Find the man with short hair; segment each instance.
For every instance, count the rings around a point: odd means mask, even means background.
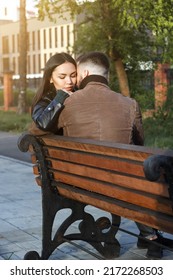
[[[137,102],[133,99],[122,95],[111,90],[108,85],[109,69],[109,61],[106,55],[101,52],[93,52],[80,56],[77,60],[77,83],[79,90],[72,94],[64,103],[65,107],[63,111],[61,112],[59,120],[59,128],[63,128],[63,134],[66,136],[87,138],[106,141],[110,141],[119,143],[140,145],[144,145],[144,140],[141,111]],[[149,239],[164,243],[165,242],[171,241],[160,236],[157,231],[147,226],[137,223],[136,223],[140,231],[140,235]],[[137,245],[140,248],[148,248],[147,256],[153,258],[162,258],[162,251],[159,246],[154,245],[139,238]],[[173,247],[173,242],[171,244]]]

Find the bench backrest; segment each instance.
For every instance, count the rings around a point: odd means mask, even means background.
[[[168,192],[168,185],[162,176],[158,182],[151,182],[146,179],[143,168],[143,161],[153,154],[169,154],[170,157],[173,157],[173,151],[169,151],[158,149],[152,149],[147,147],[119,144],[114,143],[83,139],[79,139],[52,135],[54,136],[44,136],[37,139],[40,144],[44,158],[44,169],[46,166],[49,180],[48,184],[57,189],[60,195],[92,205],[109,212],[130,219],[137,221],[158,229],[171,233],[173,233],[173,217],[172,204]],[[40,168],[42,168],[39,158],[39,153],[36,148],[32,158],[37,183],[43,187],[47,178],[43,172],[40,177]]]

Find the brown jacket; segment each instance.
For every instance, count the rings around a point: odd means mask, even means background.
[[[61,113],[59,119],[59,128],[63,128],[63,134],[66,136],[88,138],[99,140],[110,141],[127,144],[143,145],[143,139],[142,116],[137,102],[133,99],[124,96],[111,90],[106,83],[102,82],[104,78],[101,78],[101,82],[95,81],[94,76],[88,76],[86,79],[84,88],[73,93],[64,103],[65,107]]]

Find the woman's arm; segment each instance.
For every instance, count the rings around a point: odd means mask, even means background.
[[[57,128],[58,118],[61,111],[63,110],[64,106],[63,104],[66,98],[70,96],[69,95],[67,92],[60,90],[58,90],[56,95],[54,99],[52,100],[47,96],[46,96],[42,99],[34,106],[32,114],[32,118],[33,120],[40,129],[53,132],[57,130]]]

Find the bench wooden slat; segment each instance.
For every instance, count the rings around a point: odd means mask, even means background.
[[[145,192],[136,192],[126,188],[123,188],[114,184],[115,185],[112,185],[106,182],[97,181],[92,179],[83,178],[65,173],[58,172],[54,172],[54,177],[58,183],[58,181],[62,182],[66,184],[73,185],[81,189],[89,190],[89,191],[104,195],[108,197],[115,198],[131,203],[135,205],[140,205],[147,208],[165,213],[167,213],[173,216],[171,205],[170,201],[168,199],[144,193]]]
[[[77,187],[81,188],[95,192],[107,195],[107,196],[124,200],[134,204],[141,205],[150,209],[157,211],[160,209],[159,211],[165,213],[169,213],[167,214],[173,215],[171,203],[169,199],[164,198],[164,195],[159,197],[158,196],[160,193],[160,188],[166,187],[159,183],[155,183],[156,188],[152,188],[153,191],[148,192],[148,196],[143,192],[141,187],[140,192],[135,193],[135,184],[133,190],[129,188],[121,188],[121,185],[114,184],[114,185],[110,184],[107,182],[102,182],[97,180],[91,179],[85,178],[87,177],[75,176],[74,174],[70,174],[62,172],[59,172],[51,170],[51,177],[53,173],[54,180],[62,182],[66,184],[71,184]],[[34,174],[39,175],[38,169],[34,165]],[[146,189],[143,190],[146,192]],[[39,182],[40,185],[40,181]],[[137,191],[137,187],[136,190]]]
[[[36,183],[39,184],[37,185],[41,187],[42,185],[41,178],[42,177],[38,176],[36,178],[35,176]]]
[[[72,138],[53,135],[38,137],[29,135],[24,138],[26,142],[22,139],[21,150],[26,151],[29,149],[32,155],[33,171],[37,183],[41,188],[42,192],[43,218],[43,242],[42,259],[48,258],[55,248],[61,244],[67,239],[72,240],[82,240],[87,241],[105,257],[116,257],[121,247],[115,237],[116,233],[115,225],[119,226],[121,216],[163,231],[173,234],[173,201],[170,190],[172,186],[172,168],[173,150],[168,151],[164,150],[138,146],[83,139]],[[143,166],[144,161],[151,155],[168,155],[169,158],[161,157],[157,158],[159,164],[154,165],[154,171],[148,172],[153,180],[160,178],[158,182],[148,181],[145,177]],[[54,218],[57,212],[65,208],[70,208],[72,213],[60,226],[57,230],[54,237],[52,239],[52,233]],[[85,212],[85,206],[91,205],[113,214],[112,220],[102,217],[96,221],[93,215]],[[76,234],[66,234],[70,225],[77,221],[79,222],[79,228]],[[112,239],[113,247],[109,245]],[[165,180],[165,171],[168,181]],[[106,229],[106,232],[101,229]]]
[[[103,181],[121,186],[122,186],[136,190],[141,190],[145,191],[149,193],[158,194],[167,197],[169,197],[166,183],[161,182],[159,183],[153,182],[152,185],[152,189],[151,187],[151,183],[145,179],[138,178],[134,175],[133,177],[123,173],[118,173],[114,172],[111,170],[104,170],[99,168],[92,168],[88,167],[88,166],[70,163],[57,160],[56,161],[52,160],[51,163],[50,171],[53,170],[57,170],[72,174],[83,176],[90,178],[93,178],[98,180]]]
[[[134,161],[134,164],[130,164],[132,163],[128,160],[124,161],[124,163],[122,167],[121,164],[122,162],[118,157],[115,162],[115,157],[109,157],[104,155],[90,154],[82,152],[78,152],[71,150],[53,149],[48,147],[46,153],[48,158],[53,159],[58,159],[75,163],[88,165],[89,166],[94,166],[109,170],[119,171],[130,174],[135,174],[133,175],[144,177],[143,166],[138,164],[140,163]]]
[[[47,136],[45,136],[41,137],[42,144],[43,142],[45,146],[50,146],[72,150],[74,150],[92,153],[96,154],[114,156],[116,157],[130,159],[143,162],[143,161],[151,155],[155,154],[159,154],[161,155],[166,154],[172,157],[173,157],[173,150],[169,150],[167,151],[160,149],[156,148],[144,147],[142,146],[121,144],[110,142],[103,141],[99,141],[88,139],[76,138],[51,135]]]
[[[39,170],[38,165],[34,164],[36,165],[33,165],[33,174],[36,175],[40,175],[40,171]]]
[[[117,174],[101,170],[101,177],[99,177],[99,169],[95,170],[96,169],[92,169],[85,166],[78,166],[76,171],[75,166],[75,165],[68,163],[57,161],[52,160],[51,163],[52,166],[48,170],[52,173],[56,170],[62,171],[67,173],[80,175],[85,174],[84,176],[90,178],[94,178],[100,180],[106,181],[120,186],[124,186],[131,189],[144,191],[153,194],[160,195],[164,197],[169,197],[167,184],[163,182],[152,182],[152,188],[151,186],[151,182],[150,182],[145,179],[141,179],[134,177],[128,177],[125,175]],[[33,165],[33,173],[38,176],[39,172],[37,165]],[[84,169],[84,173],[82,170],[79,169]]]
[[[38,163],[37,162],[36,154],[35,153],[31,153],[31,162],[34,164]]]
[[[165,232],[166,231],[173,234],[172,217],[167,215],[161,214],[158,219],[157,213],[148,210],[141,207],[137,207],[131,204],[126,203],[122,201],[99,195],[95,195],[95,193],[90,193],[89,195],[83,190],[77,190],[73,187],[72,191],[70,186],[63,186],[63,187],[59,185],[58,190],[61,195],[81,202],[85,201],[86,204],[89,204],[109,212],[110,213],[116,214],[124,217],[130,219],[134,220],[138,222],[143,223],[145,220],[145,224],[153,227],[153,228],[157,227],[159,229],[165,228]]]

